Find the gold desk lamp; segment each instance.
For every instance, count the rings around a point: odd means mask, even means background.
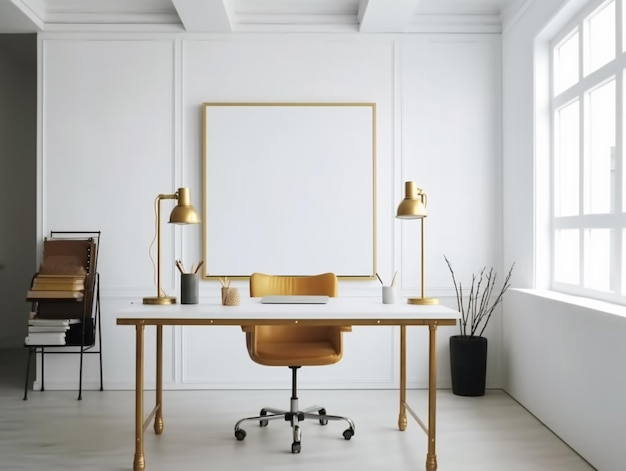
[[[407,298],[408,304],[430,305],[439,304],[438,298],[428,298],[424,296],[424,285],[425,281],[424,276],[424,220],[427,215],[427,194],[421,189],[416,187],[416,183],[408,180],[405,184],[405,197],[400,203],[397,209],[396,217],[400,219],[421,219],[421,297],[417,298]]]
[[[165,305],[176,304],[176,297],[165,295],[161,289],[161,200],[172,199],[179,201],[171,212],[169,222],[176,224],[197,224],[201,222],[195,209],[191,204],[190,193],[188,188],[179,188],[175,194],[159,194],[156,199],[157,211],[157,229],[156,233],[157,237],[157,296],[147,297],[143,297],[143,304],[160,305]]]

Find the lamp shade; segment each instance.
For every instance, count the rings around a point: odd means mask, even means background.
[[[200,219],[194,207],[191,205],[189,189],[187,188],[179,188],[177,194],[178,203],[173,209],[170,215],[169,222],[176,224],[196,224],[200,223]]]
[[[402,219],[420,219],[427,216],[426,201],[426,193],[422,190],[417,188],[415,182],[407,181],[405,184],[405,198],[400,203],[397,209],[396,217]]]

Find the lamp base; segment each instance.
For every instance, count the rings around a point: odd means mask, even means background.
[[[176,304],[176,297],[170,296],[153,296],[151,297],[147,297],[143,298],[143,304],[154,305],[169,305]]]
[[[407,301],[408,304],[419,305],[435,305],[439,304],[439,302],[438,298],[426,297],[421,297],[417,298],[408,298]]]

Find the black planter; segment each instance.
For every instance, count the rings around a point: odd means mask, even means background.
[[[453,393],[462,396],[482,396],[485,392],[485,388],[487,357],[487,338],[483,337],[477,337],[457,335],[451,336],[449,341],[452,387]]]

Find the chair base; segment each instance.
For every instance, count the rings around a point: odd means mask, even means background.
[[[297,393],[297,370],[300,366],[290,366],[292,373],[292,395],[290,401],[290,409],[287,411],[268,407],[261,409],[260,415],[241,419],[235,424],[234,430],[234,434],[237,440],[241,441],[245,439],[246,435],[246,431],[239,426],[246,421],[259,421],[259,425],[263,427],[267,426],[271,420],[283,419],[291,424],[293,435],[293,441],[291,447],[292,453],[300,453],[301,449],[301,434],[300,423],[306,419],[313,419],[318,420],[320,425],[327,425],[329,421],[344,421],[348,423],[349,427],[342,433],[345,440],[350,440],[355,432],[355,424],[351,419],[341,416],[327,414],[325,408],[318,406],[314,406],[301,410],[299,409]]]
[[[292,453],[300,453],[301,449],[301,432],[300,423],[306,419],[313,419],[318,421],[320,425],[327,425],[329,421],[346,421],[349,427],[343,433],[344,439],[350,440],[355,432],[355,423],[349,418],[341,416],[327,414],[325,408],[318,406],[314,406],[301,410],[298,409],[298,398],[291,398],[291,409],[288,411],[268,407],[261,409],[260,415],[241,419],[235,424],[234,431],[235,437],[240,441],[246,437],[246,433],[244,429],[240,427],[243,422],[250,421],[258,421],[260,426],[264,427],[268,425],[270,421],[281,419],[290,423],[292,428],[293,436],[293,441],[291,447]]]

